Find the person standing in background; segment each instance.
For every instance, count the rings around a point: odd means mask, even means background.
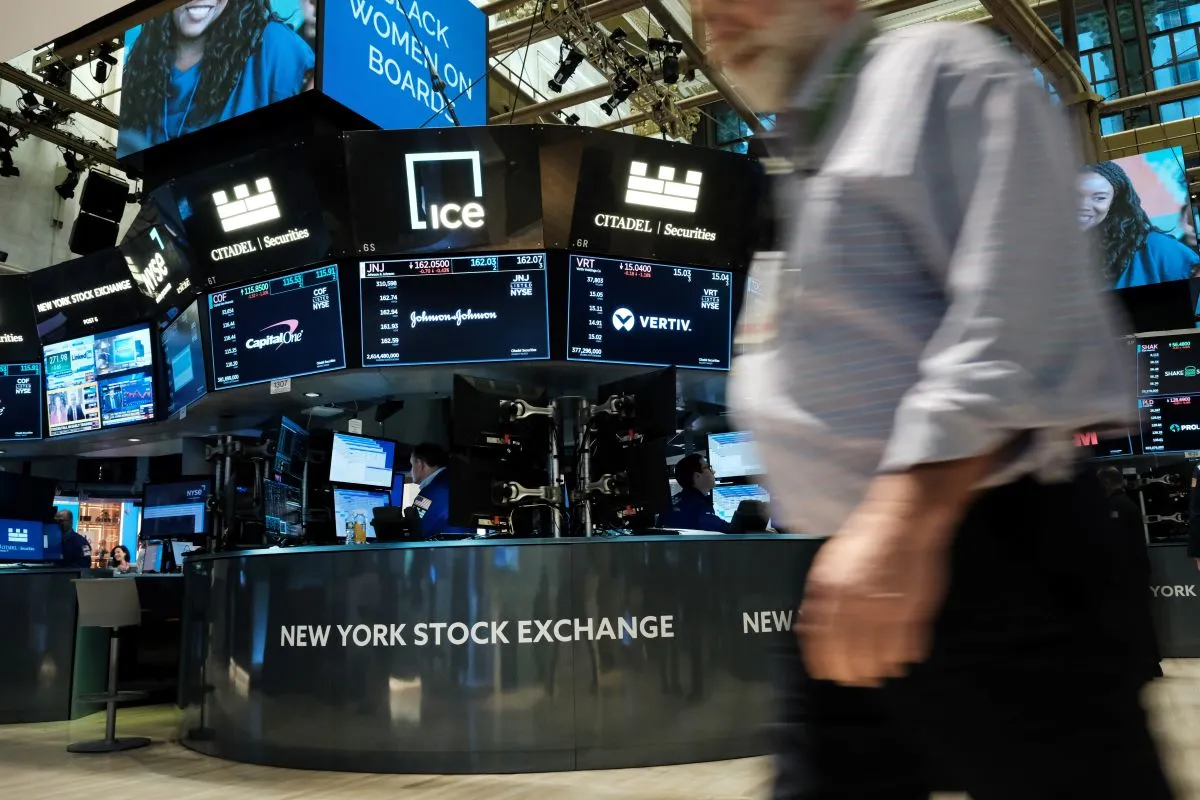
[[[83,569],[89,569],[92,565],[92,549],[89,540],[74,530],[74,515],[72,511],[64,509],[58,511],[55,515],[55,519],[58,523],[62,531],[62,562],[65,566]]]
[[[712,468],[700,454],[690,454],[679,460],[674,467],[674,476],[681,489],[674,501],[672,509],[661,514],[657,525],[661,528],[706,531],[724,533],[729,532],[729,524],[715,514],[711,494],[715,486],[716,478]]]
[[[779,800],[925,800],[934,789],[964,790],[976,799],[1171,798],[1139,698],[1142,668],[1134,641],[1116,636],[1106,617],[1136,591],[1113,543],[1093,534],[1108,524],[1096,481],[1075,481],[1073,431],[1133,421],[1133,382],[1119,372],[1118,318],[1076,215],[1077,168],[1068,127],[1024,62],[981,26],[929,23],[883,32],[849,0],[702,0],[698,12],[710,34],[711,53],[757,112],[780,114],[774,153],[796,167],[779,196],[788,198],[786,257],[771,275],[752,276],[773,290],[750,324],[757,344],[736,361],[728,392],[736,416],[753,431],[765,464],[774,515],[784,526],[826,537],[799,590],[799,636],[787,655],[774,796]],[[1094,575],[1111,577],[1098,592]]]

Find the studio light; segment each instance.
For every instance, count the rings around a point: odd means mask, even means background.
[[[20,177],[20,169],[15,166],[11,153],[7,150],[0,150],[0,177]]]
[[[662,69],[664,84],[675,84],[679,81],[680,73],[680,61],[679,56],[682,51],[682,43],[671,41],[669,34],[662,38],[652,37],[647,40],[648,49],[652,52],[662,53]]]
[[[93,76],[97,83],[103,83],[107,81],[110,68],[115,68],[119,62],[112,56],[106,44],[102,44],[94,68],[94,72]]]
[[[662,61],[662,71],[664,83],[670,85],[678,83],[680,75],[680,64],[678,55],[665,55]]]
[[[569,126],[579,126],[580,118],[578,114],[571,114],[565,117],[565,124]]]
[[[627,33],[622,27],[616,27],[610,34],[610,38],[613,44],[620,45],[629,37]]]
[[[558,68],[554,76],[548,83],[549,88],[556,93],[562,93],[565,84],[572,76],[579,65],[584,59],[584,55],[574,48],[564,45]]]
[[[63,156],[68,172],[67,176],[62,183],[55,187],[56,192],[65,200],[73,198],[80,179],[80,175],[86,168],[86,163],[71,151],[65,151]]]
[[[638,82],[626,75],[619,75],[614,83],[615,88],[611,97],[599,106],[608,116],[612,116],[616,109],[626,101],[639,87]]]

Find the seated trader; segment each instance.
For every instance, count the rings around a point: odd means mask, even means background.
[[[710,494],[716,482],[715,473],[700,454],[691,454],[681,459],[675,466],[675,478],[682,490],[676,498],[672,509],[659,515],[658,528],[681,529],[727,533],[730,529],[728,524],[714,513],[712,500]]]
[[[412,480],[419,485],[420,491],[412,507],[419,522],[421,538],[429,539],[446,534],[470,534],[469,530],[450,526],[448,521],[450,496],[450,477],[446,469],[449,463],[449,456],[445,449],[435,443],[424,443],[415,447],[410,458]],[[406,511],[406,517],[412,516]]]
[[[62,562],[64,566],[85,569],[92,568],[92,552],[89,540],[74,530],[74,517],[72,511],[64,509],[59,511],[55,515],[55,519],[59,524],[63,534],[62,545]]]

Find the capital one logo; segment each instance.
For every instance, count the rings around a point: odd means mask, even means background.
[[[299,324],[298,320],[292,319],[282,321],[265,327],[260,333],[264,333],[277,328],[285,328],[283,332],[269,334],[262,337],[248,339],[244,344],[247,350],[262,349],[275,345],[276,351],[283,346],[301,341],[304,332],[298,329]]]
[[[682,181],[676,180],[676,168],[668,166],[660,166],[656,177],[649,177],[649,166],[646,162],[634,161],[630,166],[625,200],[627,204],[643,206],[665,210],[694,214],[697,210],[703,173],[693,170],[687,170]]]
[[[261,177],[254,181],[254,189],[253,193],[248,184],[239,184],[233,187],[232,191],[219,190],[211,194],[223,231],[230,233],[278,219],[281,215],[269,177]]]
[[[485,210],[479,201],[483,195],[481,157],[479,151],[456,151],[441,153],[410,153],[405,156],[408,198],[411,228],[415,230],[440,229],[454,230],[464,227],[477,230],[485,225]],[[457,202],[444,200],[440,203],[430,202],[424,182],[418,179],[417,165],[422,163],[467,162],[471,170],[473,194],[470,198],[458,198]]]
[[[631,331],[635,323],[635,316],[633,312],[626,308],[619,308],[612,314],[612,322],[615,328],[620,331]]]

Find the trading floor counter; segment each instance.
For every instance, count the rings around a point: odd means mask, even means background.
[[[790,634],[799,581],[817,547],[817,540],[796,536],[703,536],[393,544],[253,551],[191,557],[187,562],[180,698],[185,708],[182,741],[197,751],[233,760],[287,767],[370,772],[519,772],[628,767],[734,758],[767,753],[765,735],[775,708],[769,651]]]

